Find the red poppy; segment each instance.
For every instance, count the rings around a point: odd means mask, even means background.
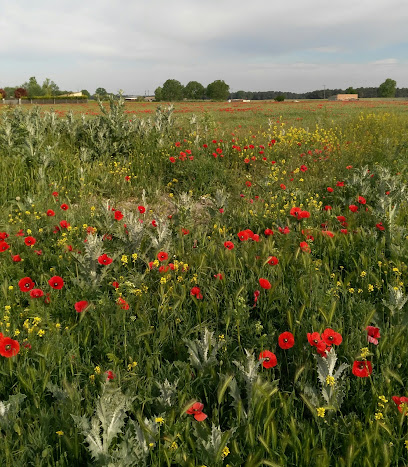
[[[20,279],[18,283],[18,285],[21,291],[23,292],[27,292],[33,289],[35,284],[30,277],[25,277],[21,279]]]
[[[57,191],[54,191],[52,194],[53,197],[57,198],[59,194]]]
[[[372,365],[370,361],[354,361],[352,371],[353,375],[364,378],[365,377],[369,377],[372,373]]]
[[[120,212],[122,211],[117,210],[116,212],[115,210],[114,216],[115,220],[120,221],[124,217],[122,213]]]
[[[373,345],[378,345],[378,340],[381,336],[380,335],[380,329],[377,327],[371,326],[367,326],[366,328],[367,334],[367,338],[368,342],[375,344]]]
[[[299,207],[292,207],[290,211],[290,215],[296,217],[298,217],[298,215],[301,211],[301,208]]]
[[[302,172],[306,172],[308,170],[307,166],[303,165],[301,165],[300,169]]]
[[[279,262],[278,258],[275,256],[270,256],[267,261],[268,264],[271,265],[277,265]]]
[[[3,241],[7,239],[9,236],[9,234],[5,232],[0,232],[0,240],[4,240]]]
[[[54,276],[48,280],[48,282],[50,286],[51,287],[58,290],[62,289],[64,285],[64,283],[63,279],[59,276]]]
[[[3,252],[10,248],[10,245],[8,244],[4,241],[0,241],[0,252]]]
[[[183,235],[188,235],[190,231],[188,229],[182,228],[181,230]]]
[[[278,338],[278,343],[280,348],[284,349],[288,349],[293,347],[294,345],[294,337],[292,333],[290,332],[283,332]]]
[[[233,242],[229,241],[225,241],[227,242],[224,242],[224,247],[230,250],[231,250],[235,247],[234,246]]]
[[[8,337],[5,337],[1,336],[0,341],[0,355],[7,358],[13,357],[19,353],[20,347],[19,342]]]
[[[307,333],[307,338],[310,345],[313,346],[317,347],[317,346],[321,340],[321,337],[319,333],[318,332],[314,332],[312,333]]]
[[[108,265],[112,263],[112,258],[108,257],[107,254],[104,254],[100,256],[99,255],[98,260],[99,264],[104,265]]]
[[[106,371],[105,373],[107,376],[107,381],[112,380],[117,376],[110,370]]]
[[[262,363],[263,367],[269,369],[267,368],[272,368],[276,366],[277,364],[277,359],[275,354],[268,350],[266,350],[261,352],[259,356],[259,360],[264,359]]]
[[[322,232],[322,236],[323,235],[333,238],[334,237],[334,233],[328,230],[323,230]]]
[[[171,163],[175,163],[176,161],[176,159],[175,158],[171,156],[170,158],[169,156],[169,160]]]
[[[65,211],[69,209],[69,206],[68,205],[64,203],[64,204],[61,205],[60,208]]]
[[[168,271],[170,268],[170,266],[168,265],[165,266],[163,265],[159,267],[159,273],[164,273],[168,272]]]
[[[157,227],[157,223],[156,220],[152,220],[151,223],[151,224],[153,227]]]
[[[223,280],[224,277],[222,273],[217,273],[219,274],[215,274],[214,277],[219,280]]]
[[[79,313],[80,313],[85,310],[88,307],[89,303],[85,300],[81,300],[83,301],[76,302],[74,306],[76,311]]]
[[[270,229],[268,227],[266,230],[265,228],[264,234],[267,236],[273,235],[274,232]]]
[[[245,184],[247,187],[251,187],[252,185],[253,184],[249,181],[246,181]]]
[[[332,210],[332,206],[328,205],[326,205],[325,207],[324,205],[324,210],[327,211],[328,211]]]
[[[117,304],[119,305],[121,309],[126,310],[130,309],[129,308],[129,304],[126,301],[126,300],[121,297],[120,296],[117,300]]]
[[[16,254],[18,255],[12,255],[12,261],[15,262],[21,262],[22,260],[20,256],[21,255]]]
[[[203,299],[203,294],[202,296],[201,291],[199,287],[195,286],[190,290],[190,294],[200,300]]]
[[[403,414],[405,410],[405,415],[408,415],[408,397],[403,396],[401,397],[396,396],[392,396],[392,400],[394,401],[397,406],[399,411]]]
[[[49,209],[49,211],[48,209],[46,213],[47,215],[47,216],[51,217],[55,216],[55,212],[51,209]]]
[[[33,289],[31,290],[30,291],[30,297],[33,298],[42,298],[40,297],[44,296],[44,292],[40,289]]]
[[[304,242],[300,242],[299,247],[300,245],[300,248],[303,252],[310,253],[311,251],[310,247],[308,243],[303,241]]]
[[[24,236],[24,232],[21,228],[17,234],[16,232],[16,236]]]
[[[157,259],[161,262],[166,261],[168,258],[168,253],[162,251],[157,254]]]
[[[332,193],[334,191],[332,187],[327,187],[327,191],[330,193]]]
[[[354,205],[349,205],[349,210],[354,213],[358,211],[358,206]]]
[[[330,351],[331,347],[326,345],[326,344],[322,339],[321,342],[320,340],[316,346],[316,349],[320,356],[324,358],[328,357],[327,356],[327,351]]]
[[[342,341],[342,337],[340,333],[335,332],[332,328],[327,328],[322,334],[322,338],[327,345],[330,346],[334,344],[335,345],[340,345]]]
[[[267,290],[270,289],[271,289],[271,284],[268,280],[264,278],[260,278],[259,280],[259,284],[262,288]]]
[[[114,281],[113,283],[112,281],[112,286],[116,289],[118,289],[120,285],[118,282]]]
[[[286,190],[286,185],[284,184],[280,184],[280,188],[283,190]]]
[[[290,233],[290,230],[288,226],[283,227],[285,228],[280,227],[278,228],[279,232],[283,234],[287,234]]]
[[[385,228],[382,223],[381,221],[380,223],[378,223],[376,224],[376,228],[381,231],[384,231],[385,229]]]
[[[344,181],[340,182],[340,181],[336,183],[336,186],[339,187],[344,187],[345,183]]]
[[[208,416],[201,411],[203,410],[204,406],[205,405],[199,402],[195,402],[190,408],[186,410],[186,414],[194,415],[194,418],[198,421],[204,421],[207,417]]]
[[[362,196],[358,196],[358,203],[362,204],[366,204],[366,199]]]
[[[246,241],[250,238],[250,234],[249,234],[248,230],[243,230],[245,231],[239,231],[237,235],[240,240],[242,241]]]
[[[31,236],[29,236],[24,239],[24,243],[28,246],[32,246],[36,243],[36,239],[33,237]]]
[[[59,224],[60,224],[61,228],[66,229],[71,225],[65,220],[61,220]]]
[[[144,206],[138,206],[138,209],[141,214],[145,213],[146,210]]]

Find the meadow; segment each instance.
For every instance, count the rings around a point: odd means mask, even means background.
[[[0,274],[0,459],[3,466],[310,466],[408,466],[408,294],[408,207],[406,199],[408,168],[408,101],[373,100],[346,103],[325,101],[226,103],[127,103],[112,98],[108,103],[8,108],[0,107]]]

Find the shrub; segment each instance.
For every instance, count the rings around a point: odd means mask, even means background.
[[[281,94],[279,95],[278,95],[273,99],[277,102],[282,102],[284,101],[286,96]]]

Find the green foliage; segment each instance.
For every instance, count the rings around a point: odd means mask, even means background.
[[[391,97],[395,97],[396,89],[396,81],[389,78],[388,78],[379,86],[378,91],[379,97],[383,97],[387,98]]]
[[[357,91],[351,86],[349,87],[345,90],[346,95],[347,94],[357,94]]]
[[[203,99],[205,94],[205,89],[203,85],[196,81],[191,81],[185,86],[184,91],[184,97],[188,99],[193,100]]]
[[[81,90],[82,94],[88,98],[88,99],[91,98],[91,94],[85,89]]]
[[[285,99],[285,95],[280,94],[280,95],[277,96],[273,99],[278,102],[283,102]]]
[[[182,84],[178,81],[174,79],[168,79],[163,85],[161,91],[161,100],[168,101],[178,101],[182,100],[183,96],[184,88]]]
[[[229,95],[229,85],[228,85],[222,80],[215,80],[215,81],[211,83],[207,86],[206,93],[206,94],[208,98],[216,101],[219,100],[227,100]]]
[[[155,95],[155,101],[159,102],[160,101],[162,100],[162,87],[158,86],[160,87],[157,87],[154,93]]]

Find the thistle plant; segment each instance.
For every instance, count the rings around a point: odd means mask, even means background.
[[[218,364],[217,353],[222,345],[222,342],[217,342],[213,335],[214,333],[205,328],[202,334],[201,339],[197,339],[193,341],[185,339],[184,341],[188,348],[189,358],[191,365],[199,370],[203,370]]]

